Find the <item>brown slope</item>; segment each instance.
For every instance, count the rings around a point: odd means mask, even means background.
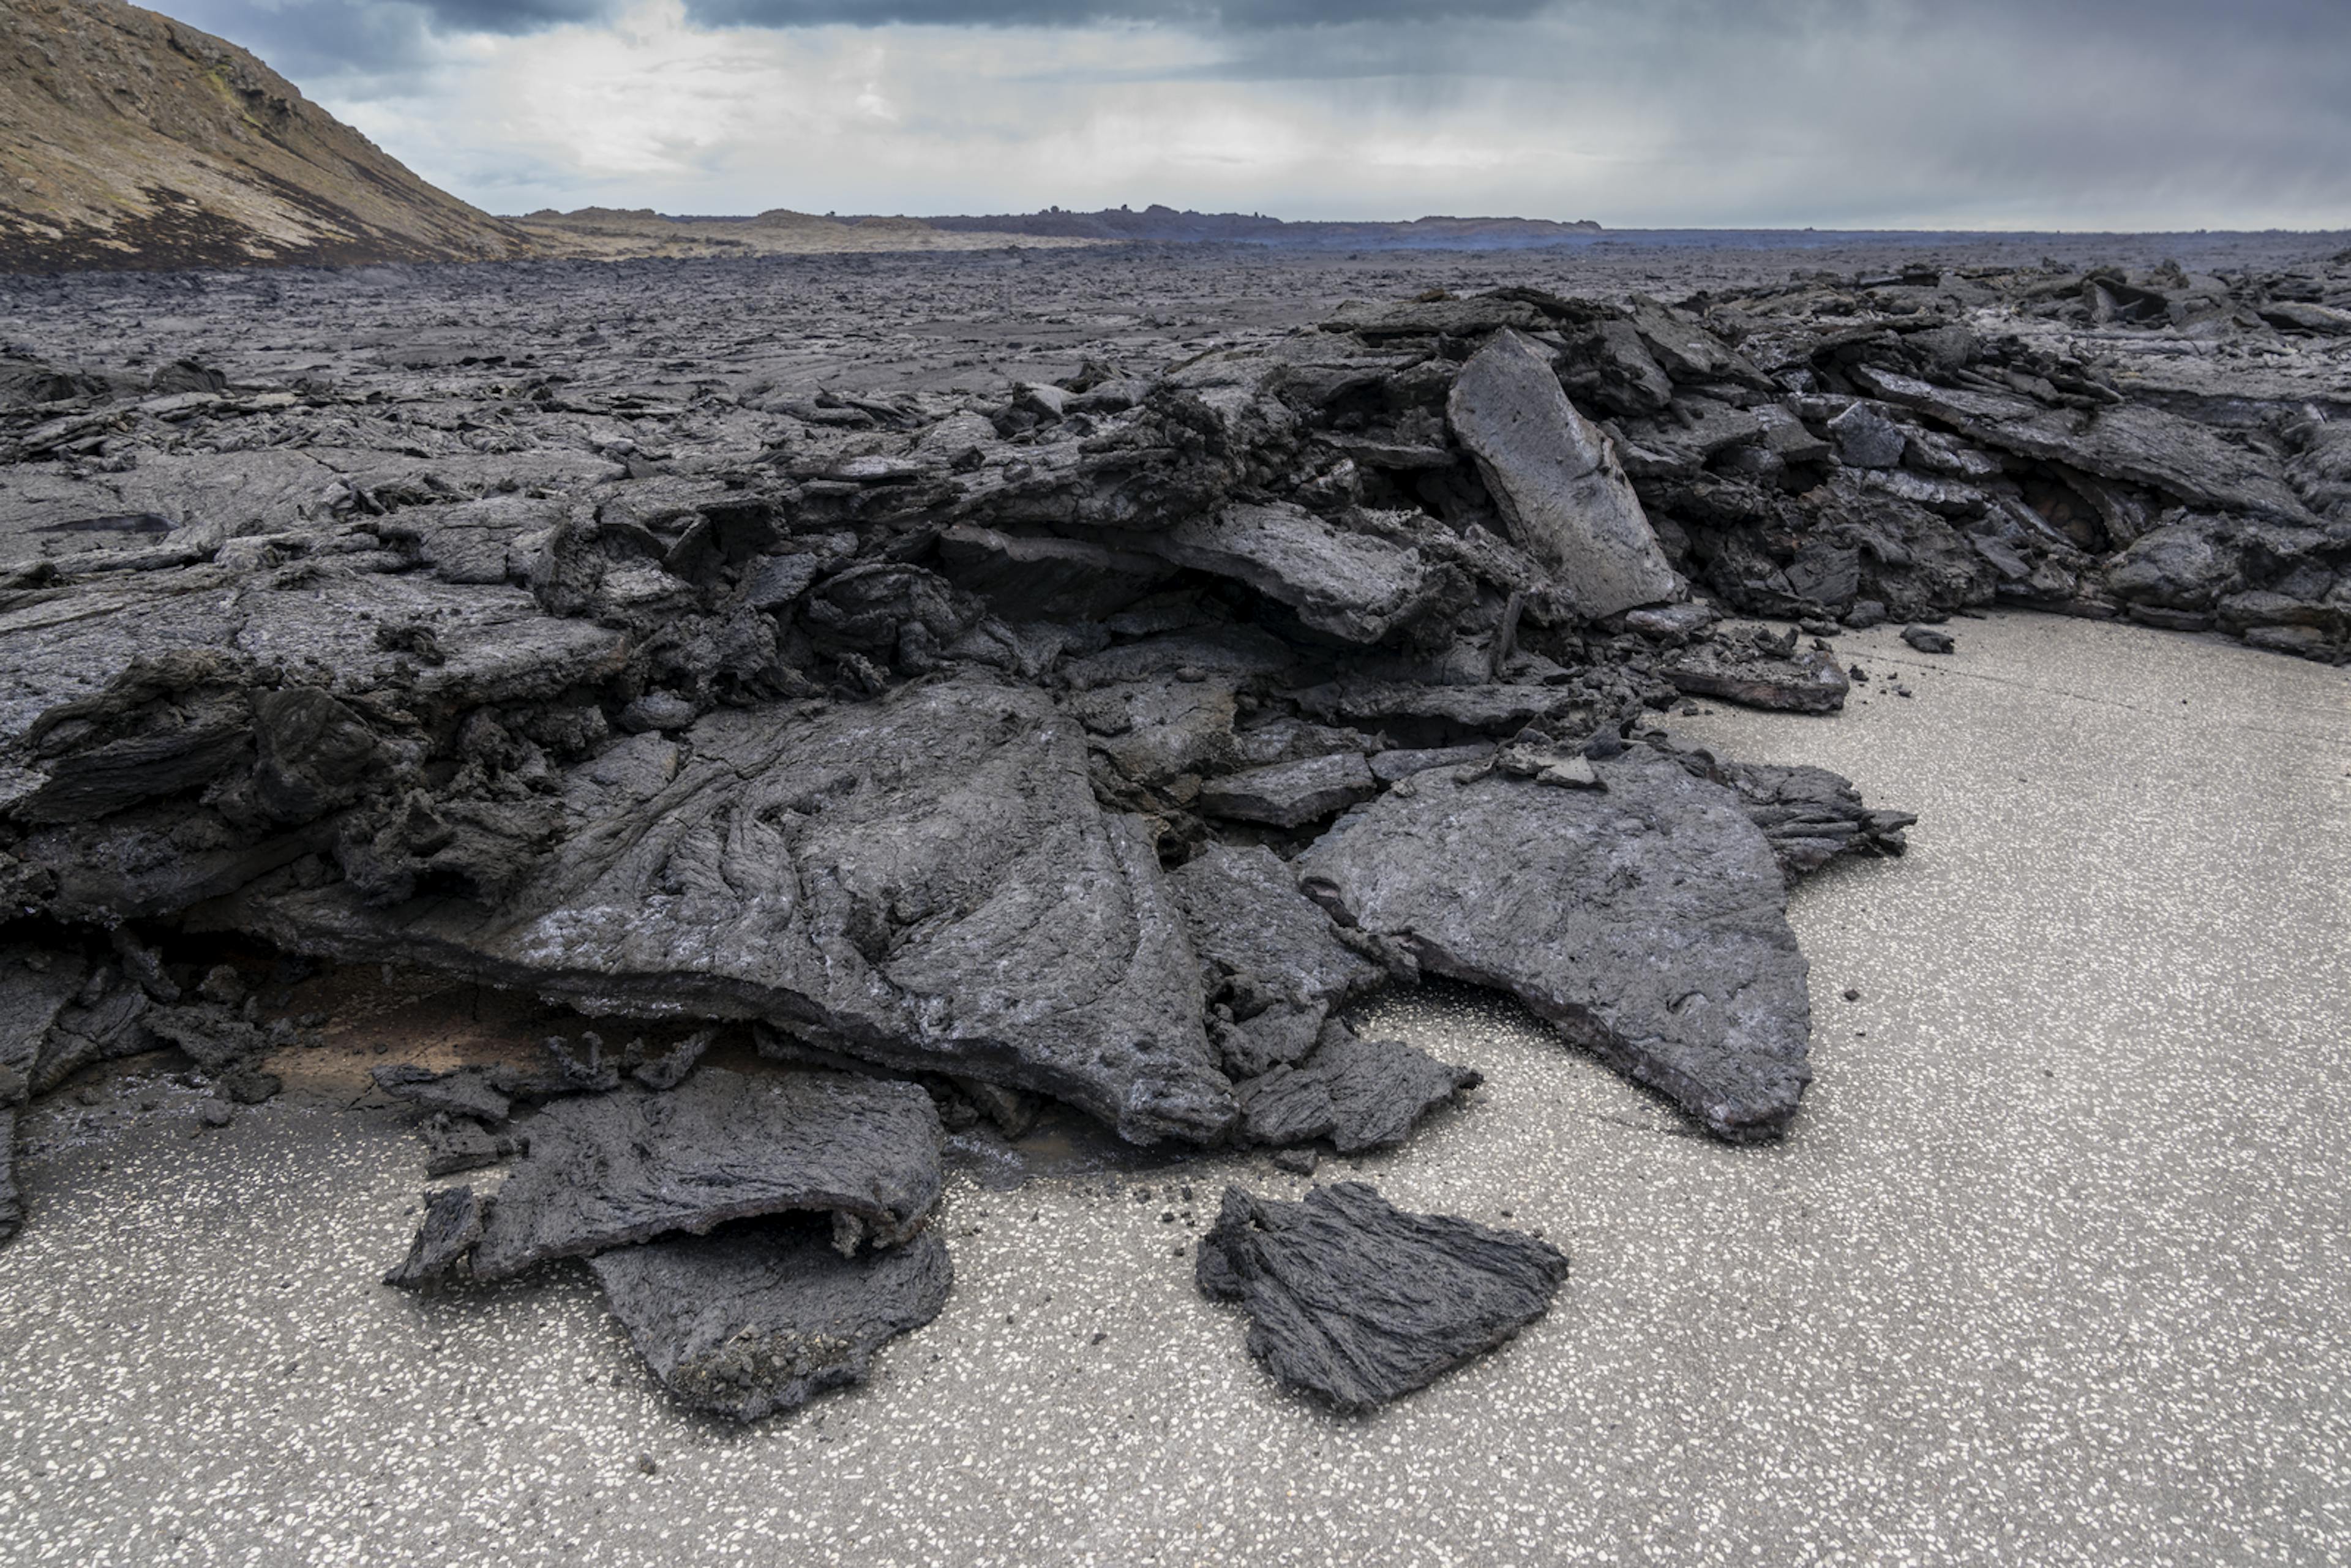
[[[0,0],[0,271],[38,271],[500,258],[534,254],[534,244],[517,230],[426,183],[239,47],[119,0]]]

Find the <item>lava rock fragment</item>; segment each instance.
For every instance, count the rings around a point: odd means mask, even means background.
[[[663,1385],[688,1405],[747,1423],[797,1407],[821,1391],[864,1379],[874,1353],[890,1339],[935,1319],[948,1294],[952,1272],[946,1243],[928,1231],[899,1246],[842,1257],[821,1227],[802,1221],[738,1226],[710,1236],[667,1239],[600,1253],[590,1260],[612,1312]]]
[[[416,1131],[425,1148],[425,1176],[434,1178],[495,1165],[527,1147],[527,1141],[513,1134],[494,1134],[471,1118],[436,1113],[419,1124]]]
[[[1294,1145],[1327,1137],[1342,1155],[1402,1145],[1424,1117],[1484,1081],[1477,1071],[1443,1062],[1402,1041],[1362,1039],[1336,1020],[1325,1025],[1312,1053],[1295,1065],[1281,1064],[1236,1086],[1243,1114],[1238,1131],[1245,1141],[1265,1145]]]
[[[1955,639],[1948,633],[1928,626],[1912,624],[1905,627],[1901,634],[1903,641],[1911,647],[1922,653],[1946,654],[1955,652]]]
[[[716,1039],[716,1030],[702,1029],[684,1038],[659,1057],[641,1062],[631,1069],[631,1076],[644,1087],[659,1091],[674,1089],[693,1071]]]
[[[1792,632],[1776,639],[1766,633],[1745,639],[1725,634],[1689,646],[1661,665],[1660,674],[1681,692],[1769,710],[1819,714],[1841,710],[1850,690],[1851,680],[1832,653],[1816,649],[1796,649]]]
[[[929,1095],[915,1084],[807,1071],[755,1076],[708,1069],[665,1093],[625,1086],[606,1095],[554,1102],[530,1124],[531,1147],[499,1190],[474,1262],[477,1278],[508,1278],[545,1260],[584,1255],[677,1230],[704,1233],[725,1221],[794,1210],[831,1212],[837,1239],[851,1248],[865,1235],[883,1243],[902,1240],[918,1230],[940,1193],[939,1124]]]
[[[1918,821],[1914,814],[1870,808],[1848,779],[1823,768],[1802,766],[1711,761],[1704,771],[1736,790],[1749,817],[1764,831],[1790,883],[1844,854],[1898,856],[1907,851],[1906,831]]]
[[[506,1121],[512,1111],[511,1098],[497,1087],[497,1074],[492,1068],[467,1066],[438,1072],[411,1064],[396,1063],[372,1067],[370,1075],[379,1089],[392,1096],[411,1103],[429,1113],[438,1113],[495,1124]]]
[[[1449,393],[1447,413],[1453,429],[1475,458],[1517,542],[1553,570],[1578,612],[1594,619],[1684,596],[1682,582],[1667,560],[1610,440],[1573,407],[1547,356],[1516,331],[1501,330],[1465,365]]]
[[[477,1243],[484,1233],[484,1205],[469,1186],[439,1189],[428,1195],[423,1218],[405,1260],[384,1276],[384,1284],[414,1290],[450,1275]]]
[[[1568,1272],[1568,1257],[1543,1240],[1456,1218],[1401,1213],[1364,1184],[1344,1183],[1312,1190],[1299,1203],[1257,1198],[1236,1186],[1226,1189],[1217,1222],[1200,1244],[1196,1268],[1196,1286],[1211,1299],[1240,1303],[1252,1316],[1247,1348],[1286,1385],[1316,1394],[1344,1413],[1366,1412],[1432,1382],[1446,1371],[1501,1344],[1544,1312]]]
[[[1468,783],[1427,782],[1409,796],[1395,791],[1343,819],[1297,861],[1302,886],[1348,924],[1405,944],[1426,970],[1508,991],[1625,1075],[1667,1094],[1718,1134],[1732,1140],[1772,1135],[1785,1127],[1809,1079],[1807,964],[1785,919],[1785,883],[1771,845],[1734,793],[1646,745],[1595,763],[1605,792],[1552,789],[1492,773]]]
[[[1362,755],[1350,751],[1273,764],[1215,779],[1203,788],[1202,807],[1214,815],[1288,829],[1298,827],[1329,817],[1374,795],[1379,787]]]
[[[1096,804],[1081,732],[1043,693],[980,672],[911,685],[870,704],[716,711],[693,727],[691,757],[665,737],[640,737],[579,768],[564,782],[568,826],[517,890],[494,905],[452,899],[371,908],[347,884],[268,893],[240,912],[286,946],[354,960],[423,964],[576,1001],[591,1010],[763,1019],[819,1032],[841,1051],[894,1070],[969,1075],[1072,1103],[1136,1142],[1219,1139],[1235,1112],[1206,1034],[1196,965],[1142,823]]]
[[[0,1106],[0,1243],[5,1243],[16,1234],[23,1221],[24,1208],[15,1173],[15,1136],[16,1112],[12,1108]]]

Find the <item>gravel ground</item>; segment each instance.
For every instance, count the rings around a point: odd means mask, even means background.
[[[1508,1006],[1434,990],[1388,1005],[1377,1020],[1489,1082],[1398,1154],[1329,1163],[1400,1204],[1542,1230],[1575,1260],[1553,1312],[1507,1348],[1373,1417],[1343,1420],[1274,1387],[1243,1349],[1244,1321],[1193,1291],[1191,1246],[1228,1180],[1287,1197],[1307,1185],[1252,1157],[1155,1164],[1044,1137],[1021,1153],[1031,1179],[1008,1187],[1006,1160],[967,1150],[940,1216],[958,1276],[945,1314],[883,1352],[872,1384],[747,1430],[683,1414],[655,1387],[575,1266],[509,1286],[418,1301],[374,1282],[404,1249],[419,1186],[415,1147],[392,1113],[351,1103],[364,1047],[295,1054],[287,1095],[200,1133],[195,1094],[144,1058],[31,1113],[24,1131],[30,1223],[0,1260],[0,1561],[11,1563],[2335,1563],[2351,1553],[2351,1069],[2342,1051],[2351,911],[2351,692],[2343,672],[2132,626],[2011,615],[1955,622],[1956,655],[1921,656],[1882,630],[1840,644],[1872,677],[1843,716],[1814,720],[1714,710],[1676,723],[1747,759],[1820,762],[1924,817],[1907,862],[1839,867],[1799,890],[1792,916],[1814,966],[1816,1082],[1790,1139],[1765,1148],[1718,1145]]]

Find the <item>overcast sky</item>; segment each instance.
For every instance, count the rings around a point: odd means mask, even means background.
[[[1429,213],[1595,218],[1606,225],[2095,228],[2351,227],[2351,0],[1377,0],[1349,5],[1297,0],[166,0],[168,13],[246,46],[429,180],[498,213],[596,204],[686,212],[979,213],[1152,203],[1305,218],[1409,218]]]

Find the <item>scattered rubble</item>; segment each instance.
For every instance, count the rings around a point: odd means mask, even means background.
[[[1205,1296],[1244,1305],[1252,1319],[1247,1348],[1285,1385],[1317,1394],[1343,1413],[1366,1412],[1428,1384],[1445,1372],[1502,1343],[1545,1312],[1569,1270],[1568,1257],[1541,1239],[1449,1217],[1402,1214],[1364,1183],[1316,1187],[1298,1203],[1258,1198],[1235,1186],[1226,1189],[1217,1222],[1199,1246],[1195,1277]]]

